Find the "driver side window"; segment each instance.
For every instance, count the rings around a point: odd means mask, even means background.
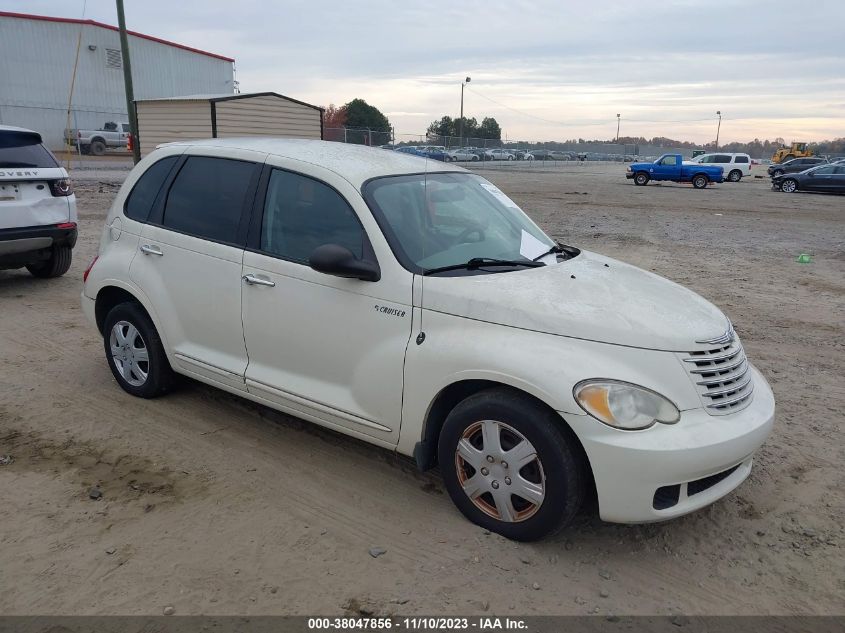
[[[672,166],[676,165],[676,156],[667,156],[662,159],[661,164],[665,166]]]
[[[315,249],[325,244],[337,244],[349,249],[358,259],[363,257],[364,231],[354,211],[339,193],[324,183],[302,175],[274,168],[269,179],[262,221],[260,247],[263,252],[291,261],[306,263]]]

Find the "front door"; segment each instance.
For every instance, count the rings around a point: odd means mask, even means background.
[[[375,260],[367,236],[353,208],[337,190],[317,179],[290,171],[267,168],[261,183],[266,183],[266,194],[251,228],[250,245],[243,259],[243,326],[249,362],[246,372],[247,391],[297,415],[350,433],[375,438],[390,446],[397,442],[401,416],[404,358],[412,328],[410,273],[407,286],[383,280],[374,282],[336,277],[313,270],[308,263],[311,253],[319,246],[329,243],[342,245],[359,258]]]
[[[188,156],[180,166],[162,204],[153,214],[142,230],[139,249],[130,266],[130,278],[151,300],[177,370],[245,391],[244,377],[247,361],[241,321],[241,272],[244,244],[239,235],[245,240],[248,211],[252,201],[261,165],[253,162],[208,156]]]

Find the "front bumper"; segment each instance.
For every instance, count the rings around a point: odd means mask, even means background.
[[[626,179],[633,179],[634,175],[634,173],[632,172],[626,172]]]
[[[49,249],[54,246],[64,246],[75,247],[78,235],[77,223],[68,222],[63,224],[14,228],[0,229],[0,265],[24,265],[49,256]]]
[[[735,489],[750,473],[753,454],[771,433],[775,409],[774,397],[765,379],[752,367],[755,391],[753,401],[745,409],[729,415],[712,416],[702,409],[682,411],[680,422],[673,425],[658,424],[644,431],[622,431],[611,428],[586,415],[565,414],[565,419],[581,441],[591,465],[596,486],[601,519],[612,522],[631,523],[660,521],[676,517],[707,506]]]

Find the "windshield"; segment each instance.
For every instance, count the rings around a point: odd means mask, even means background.
[[[542,255],[555,246],[555,242],[530,220],[519,207],[494,185],[477,175],[466,173],[430,173],[378,178],[366,183],[363,193],[399,261],[410,271],[421,274],[432,269],[462,264],[474,258],[486,258],[502,260],[529,261]],[[480,273],[505,272],[502,268],[473,272]],[[547,263],[555,261],[553,257]]]
[[[31,132],[3,131],[0,134],[0,167],[45,168],[56,168],[58,164],[52,154],[42,145],[40,136]]]

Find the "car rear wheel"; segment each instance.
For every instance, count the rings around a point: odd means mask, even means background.
[[[150,318],[136,302],[125,302],[116,306],[109,311],[104,322],[104,348],[109,366],[120,387],[132,395],[144,398],[152,398],[163,394],[170,390],[174,381],[174,375],[166,356],[161,340]]]
[[[638,172],[634,177],[634,181],[635,185],[642,186],[646,186],[649,181],[649,175],[644,172]]]
[[[793,179],[789,178],[784,180],[781,184],[781,191],[788,193],[794,193],[797,189],[797,181]]]
[[[54,278],[64,275],[70,268],[72,261],[72,249],[67,246],[62,246],[58,247],[53,247],[49,259],[37,263],[26,265],[27,270],[34,276],[40,278]]]
[[[729,174],[727,179],[731,182],[738,182],[741,180],[742,176],[742,172],[739,170],[732,170]]]
[[[106,148],[105,144],[99,140],[94,140],[90,145],[89,150],[90,154],[97,156],[101,156],[104,155]]]
[[[708,178],[703,175],[696,175],[692,180],[693,186],[697,189],[703,189],[707,187],[708,182]]]
[[[438,442],[438,458],[445,485],[454,503],[470,521],[511,539],[522,541],[536,540],[559,530],[573,519],[582,502],[585,470],[577,440],[559,416],[523,394],[506,388],[496,388],[477,393],[458,404],[447,417]]]

